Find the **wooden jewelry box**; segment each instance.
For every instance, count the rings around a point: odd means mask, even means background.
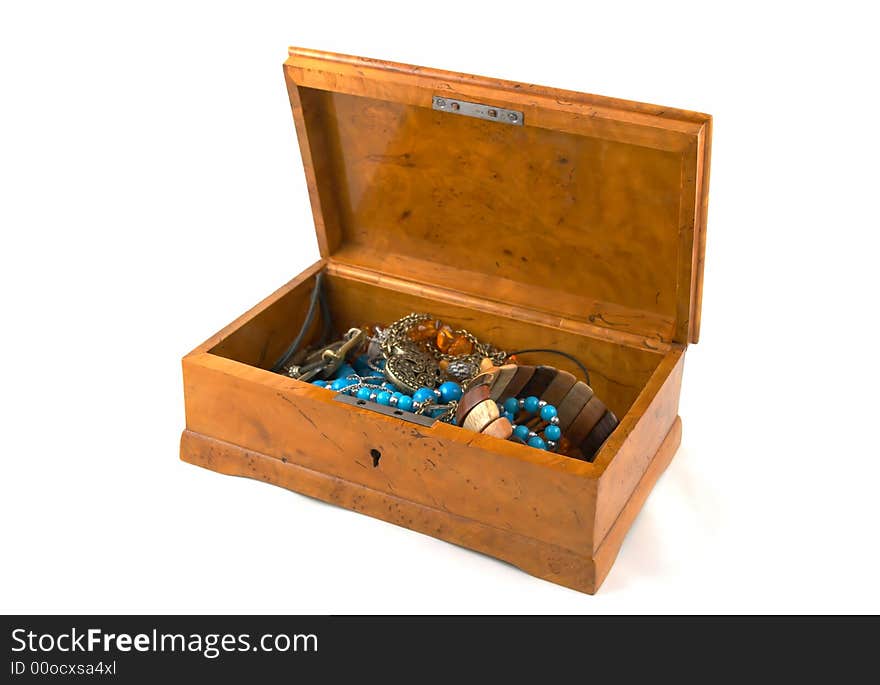
[[[609,571],[628,529],[680,443],[679,397],[685,349],[699,334],[711,125],[707,115],[579,93],[292,47],[284,69],[310,195],[322,259],[183,358],[186,417],[180,452],[182,460],[226,474],[256,478],[506,560],[533,575],[585,592],[594,593]],[[578,357],[591,372],[593,390],[621,421],[590,463],[437,422],[429,426],[336,401],[333,392],[268,370],[301,328],[319,270],[337,331],[370,322],[389,323],[410,312],[427,312],[503,349],[552,348]],[[567,359],[535,355],[523,361],[579,372]]]

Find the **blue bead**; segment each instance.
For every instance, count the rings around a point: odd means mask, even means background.
[[[397,408],[404,411],[411,411],[413,407],[413,398],[408,395],[402,395],[398,400]]]
[[[387,391],[382,391],[377,394],[376,403],[387,406],[390,404],[391,393]]]
[[[510,397],[504,400],[503,405],[505,412],[515,415],[519,408],[517,399],[514,397]]]
[[[355,359],[353,366],[357,373],[361,375],[367,375],[373,373],[372,369],[371,369],[367,363],[367,359],[368,359],[366,354],[362,354]]]
[[[396,391],[392,393],[392,396],[399,399],[399,398],[404,394],[398,391]]]
[[[546,450],[547,448],[545,441],[539,437],[535,436],[536,437],[529,438],[527,444],[529,446],[537,449]]]
[[[539,407],[539,398],[534,396],[530,396],[524,400],[524,408],[527,412],[534,413],[538,411]]]
[[[412,396],[413,401],[421,403],[425,402],[429,398],[434,399],[434,390],[426,387],[420,387]]]
[[[515,436],[524,441],[527,440],[529,433],[529,428],[524,425],[518,425],[514,427],[513,432]]]
[[[327,385],[327,381],[323,380],[316,380],[311,383],[319,387],[324,387]]]
[[[546,439],[554,441],[557,441],[561,438],[562,432],[558,425],[553,425],[551,424],[545,428],[543,432]]]
[[[339,379],[333,380],[333,381],[330,385],[330,389],[335,391],[339,391],[348,386],[348,382],[344,379]]]
[[[514,419],[514,415],[508,412],[505,412],[501,415],[513,424]]]
[[[356,395],[357,399],[365,400],[369,400],[371,392],[370,388],[363,387],[358,389]]]
[[[460,385],[453,381],[445,381],[438,387],[441,395],[441,401],[444,403],[448,403],[459,400],[462,395],[462,389]]]
[[[341,378],[345,378],[356,373],[354,368],[348,364],[342,364],[333,377],[337,379]]]
[[[541,420],[548,421],[557,416],[557,410],[555,406],[548,404],[541,408],[540,413]]]

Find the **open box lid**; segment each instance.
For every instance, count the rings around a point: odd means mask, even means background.
[[[697,342],[699,332],[711,126],[709,115],[572,92],[338,54],[291,47],[285,70],[322,255],[335,263],[548,314],[559,319],[604,327],[640,344]]]

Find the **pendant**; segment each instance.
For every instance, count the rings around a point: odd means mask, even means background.
[[[470,358],[456,360],[450,361],[446,369],[447,375],[462,383],[476,376],[480,373],[480,368],[479,363]]]
[[[384,371],[385,377],[401,391],[411,394],[421,387],[435,388],[441,379],[442,373],[436,361],[433,356],[420,350],[408,347],[397,351],[388,357]]]

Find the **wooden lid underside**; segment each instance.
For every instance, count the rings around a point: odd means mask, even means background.
[[[711,119],[706,115],[539,87],[372,60],[292,48],[285,70],[323,256],[341,263],[458,292],[666,342],[697,342],[698,335]],[[432,109],[435,94],[520,111],[525,116],[522,127]]]

